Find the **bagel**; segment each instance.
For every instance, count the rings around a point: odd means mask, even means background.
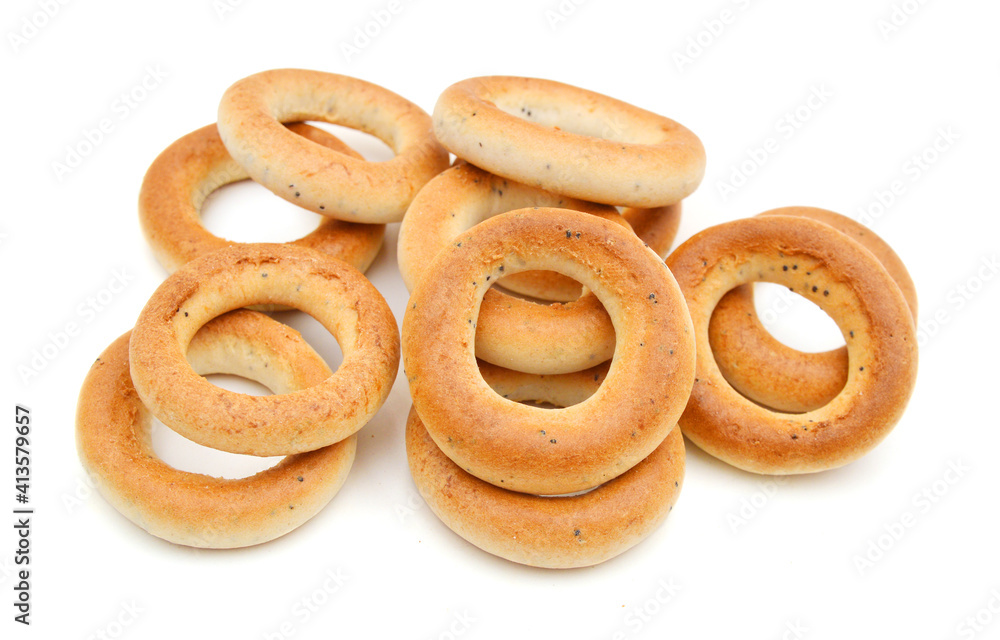
[[[386,302],[371,283],[353,267],[311,249],[276,244],[246,244],[226,247],[185,264],[160,285],[139,315],[130,343],[131,375],[140,398],[150,412],[175,431],[200,444],[225,451],[262,456],[291,454],[316,449],[348,437],[366,424],[386,399],[398,369],[399,345],[396,322]],[[216,387],[194,372],[184,357],[189,342],[198,330],[211,319],[229,310],[262,303],[286,305],[309,313],[334,335],[344,355],[338,371],[321,383],[293,393],[262,397],[240,394]]]
[[[595,216],[575,211],[540,208],[511,211],[489,219],[459,236],[437,255],[426,277],[421,279],[410,298],[402,328],[402,351],[413,404],[434,441],[446,455],[471,474],[500,487],[532,494],[559,494],[589,489],[620,475],[651,453],[673,428],[691,389],[695,359],[689,316],[675,282],[661,260],[626,228]],[[574,278],[589,288],[610,313],[618,341],[607,379],[595,396],[574,406],[552,411],[511,402],[491,390],[476,365],[476,325],[483,296],[493,280],[506,273],[529,269],[550,269]],[[524,336],[519,346],[530,348],[533,336]]]
[[[504,76],[470,78],[448,87],[438,99],[433,113],[434,129],[441,143],[452,153],[492,173],[549,191],[599,203],[646,208],[675,204],[692,193],[702,181],[705,168],[705,150],[697,136],[677,122],[605,95],[550,80]]]
[[[474,545],[490,553],[518,563],[545,568],[570,568],[596,565],[622,553],[648,536],[668,516],[679,494],[685,466],[683,435],[675,428],[651,454],[620,476],[584,494],[574,496],[544,497],[501,489],[464,471],[443,453],[434,442],[415,410],[411,409],[406,428],[406,446],[409,465],[417,488],[434,513],[453,531]]]
[[[690,399],[679,423],[686,436],[706,452],[736,467],[757,473],[786,474],[815,472],[838,467],[860,458],[884,439],[899,420],[912,393],[917,373],[917,348],[915,326],[903,294],[884,267],[869,250],[828,225],[805,217],[776,215],[739,220],[712,227],[690,238],[669,256],[667,263],[682,289],[693,321],[698,356],[696,378]],[[709,323],[718,301],[731,289],[753,281],[769,281],[788,287],[828,312],[844,334],[850,367],[845,386],[831,402],[817,409],[801,414],[777,413],[740,395],[724,378],[710,348]]]
[[[340,489],[353,463],[356,450],[356,436],[315,451],[289,456],[273,467],[247,478],[227,479],[177,470],[161,460],[153,449],[150,434],[151,418],[134,389],[129,368],[129,332],[113,342],[93,364],[81,388],[76,420],[76,436],[79,458],[101,495],[124,516],[153,535],[177,544],[205,548],[236,548],[263,543],[295,529],[323,508]],[[187,355],[193,368],[201,374],[224,373],[255,379],[277,393],[288,393],[320,383],[330,375],[330,369],[297,332],[257,312],[242,310],[220,316],[202,327],[191,341]]]
[[[435,140],[431,118],[415,104],[378,85],[347,76],[301,69],[278,69],[257,73],[234,83],[224,94],[218,110],[218,130],[222,141],[236,162],[254,179],[284,199],[315,212],[350,222],[378,223],[399,222],[414,195],[431,178],[449,165],[448,152]],[[281,122],[317,120],[358,129],[381,139],[397,154],[387,162],[367,162],[316,144],[290,132]]]
[[[139,220],[144,235],[158,261],[168,272],[172,272],[185,263],[204,254],[236,243],[214,236],[201,224],[201,208],[209,194],[222,186],[249,178],[248,174],[228,154],[214,124],[189,133],[173,143],[156,158],[145,174],[139,196]],[[385,225],[356,224],[324,217],[315,231],[291,243],[315,249],[343,260],[362,272],[367,270],[382,246]],[[359,154],[329,133],[302,123],[287,125],[291,132],[343,154],[363,160]]]
[[[728,382],[743,395],[758,403],[779,411],[801,413],[821,407],[834,398],[844,386],[848,372],[848,359],[846,346],[820,353],[804,353],[788,347],[772,336],[761,323],[755,311],[752,285],[742,285],[728,293],[719,301],[709,325],[710,344],[720,370]],[[917,322],[917,303],[915,286],[903,262],[887,243],[865,226],[837,213],[813,207],[786,207],[768,211],[758,215],[789,215],[802,216],[825,223],[854,239],[876,256],[902,291],[910,310],[913,321]]]

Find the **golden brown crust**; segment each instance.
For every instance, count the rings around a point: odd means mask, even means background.
[[[443,453],[431,438],[415,410],[411,408],[406,429],[406,447],[411,472],[419,491],[436,515],[451,529],[471,543],[492,554],[526,565],[550,568],[571,568],[595,565],[622,553],[644,539],[664,520],[675,504],[681,488],[685,462],[683,436],[674,428],[651,454],[625,473],[585,494],[561,497],[542,497],[501,489],[464,471]]]
[[[444,171],[429,181],[413,200],[400,227],[397,248],[398,263],[401,275],[408,290],[412,291],[439,250],[456,236],[489,217],[516,209],[542,206],[576,210],[603,216],[614,216],[618,213],[614,207],[592,203],[551,193],[491,174],[470,164],[463,162]],[[538,271],[526,271],[503,279],[506,286],[512,277],[525,281],[531,277],[538,277]],[[540,297],[531,292],[524,294]]]
[[[915,327],[903,294],[873,254],[827,224],[801,217],[767,216],[735,221],[707,229],[682,244],[667,260],[685,296],[694,326],[698,356],[696,379],[692,395],[679,424],[691,441],[709,453],[744,470],[776,474],[813,472],[840,466],[859,458],[883,440],[899,420],[914,388],[917,366]],[[735,286],[761,280],[782,284],[817,304],[834,318],[846,338],[850,370],[844,389],[827,406],[797,415],[774,412],[743,397],[725,381],[712,354],[708,333],[710,317],[720,298]]]
[[[713,313],[709,329],[710,342],[717,363],[726,380],[743,395],[758,403],[776,410],[794,413],[806,412],[824,406],[838,394],[846,382],[848,371],[847,347],[819,353],[804,353],[786,346],[771,335],[761,323],[755,311],[752,285],[742,285],[727,293],[720,301]],[[785,207],[768,211],[758,215],[789,215],[806,217],[829,225],[852,238],[876,256],[902,291],[915,322],[918,316],[915,286],[905,266],[888,244],[866,227],[846,217],[827,210],[810,207]]]
[[[324,507],[341,487],[354,460],[357,440],[354,436],[320,450],[287,457],[273,467],[248,478],[226,479],[176,470],[157,458],[150,441],[150,416],[134,390],[129,369],[129,333],[119,338],[95,361],[82,386],[77,410],[76,433],[79,458],[102,495],[122,514],[152,534],[178,544],[208,548],[232,548],[258,544],[280,536],[298,527]],[[257,312],[237,311],[212,320],[195,335],[188,354],[199,374],[228,373],[256,379],[280,394],[315,385],[330,375],[329,369],[297,332]]]
[[[477,349],[481,358],[507,368],[541,374],[558,374],[586,368],[610,358],[615,347],[614,329],[604,307],[592,295],[566,305],[542,304],[509,295],[499,288],[486,291],[480,315]],[[503,212],[526,207],[546,206],[572,209],[608,218],[624,226],[629,226],[615,208],[562,197],[495,176],[467,163],[447,170],[428,183],[411,205],[400,229],[398,245],[398,264],[404,280],[411,292],[427,271],[435,256],[459,235],[486,219]],[[540,274],[549,273],[575,283],[571,278],[552,272],[529,270],[505,276],[498,280],[501,286],[509,286],[512,278],[529,277],[538,286]],[[537,334],[534,350],[521,348],[525,331]]]
[[[224,248],[188,263],[166,279],[151,297],[137,320],[130,346],[131,373],[139,396],[153,414],[172,429],[201,444],[226,451],[256,455],[282,455],[312,450],[338,441],[356,432],[373,416],[388,395],[398,368],[399,343],[396,323],[385,300],[362,274],[347,264],[313,250],[288,245],[248,244]],[[345,357],[337,372],[319,384],[290,394],[261,397],[238,394],[216,387],[193,372],[184,355],[195,332],[220,313],[255,304],[280,304],[303,310],[318,320],[337,340]]]
[[[638,237],[642,240],[655,252],[663,258],[668,255],[675,239],[680,225],[682,210],[682,201],[671,205],[647,209],[632,207],[625,207],[621,213]]]
[[[208,195],[224,185],[247,179],[248,175],[229,155],[218,134],[216,125],[212,124],[188,134],[174,142],[155,159],[145,174],[139,197],[139,219],[142,230],[160,264],[169,272],[205,253],[238,243],[212,235],[201,223],[201,208]],[[364,272],[377,255],[383,240],[385,225],[370,225],[346,222],[324,217],[316,230],[292,243],[309,247],[343,260]],[[364,160],[359,154],[330,133],[303,123],[288,124],[289,130],[307,139],[344,154]]]
[[[661,260],[628,230],[595,216],[568,210],[524,209],[495,216],[463,234],[437,255],[429,273],[415,288],[403,322],[403,355],[413,403],[441,450],[475,476],[502,487],[537,494],[560,494],[594,487],[626,471],[658,446],[673,426],[689,393],[695,365],[690,320],[677,287]],[[476,364],[478,308],[491,281],[506,272],[539,267],[563,272],[585,284],[606,307],[619,337],[607,381],[595,396],[576,406],[551,411],[507,401],[488,388]],[[519,348],[531,348],[532,336],[524,336]]]
[[[433,112],[434,128],[439,139],[449,151],[490,172],[549,191],[595,202],[638,207],[657,207],[677,203],[698,188],[705,169],[705,151],[698,137],[673,120],[598,93],[549,80],[504,76],[470,78],[452,85],[442,93]]]
[[[449,165],[448,154],[435,138],[430,117],[419,106],[380,86],[348,76],[301,69],[277,69],[257,73],[234,83],[224,94],[218,110],[218,128],[221,139],[237,163],[244,167],[250,176],[281,197],[318,213],[351,222],[380,223],[400,221],[413,196],[430,179]],[[316,120],[352,127],[381,138],[397,155],[387,162],[368,162],[322,147],[289,132],[281,122]]]
[[[621,211],[621,215],[637,236],[662,258],[668,255],[680,224],[682,204],[678,203],[671,205],[649,209],[626,207]],[[537,271],[515,274],[501,280],[499,284],[506,289],[524,296],[550,302],[569,302],[579,299],[584,292],[582,286],[573,279],[551,271]]]

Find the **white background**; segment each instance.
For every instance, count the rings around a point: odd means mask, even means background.
[[[342,50],[387,2],[170,2],[68,2],[44,21],[38,0],[3,3],[0,264],[6,282],[3,336],[1,506],[13,509],[13,404],[30,406],[33,418],[32,627],[13,624],[12,528],[0,535],[0,595],[3,637],[276,637],[284,623],[295,637],[623,637],[992,638],[1000,634],[1000,552],[997,544],[1000,435],[995,412],[999,278],[983,262],[997,259],[998,48],[994,37],[1000,6],[987,1],[846,0],[830,4],[787,0],[561,3],[566,20],[555,21],[560,3],[402,0],[390,23],[352,56]],[[866,458],[839,470],[775,483],[721,464],[690,446],[684,490],[669,520],[637,548],[596,568],[560,572],[527,568],[487,555],[448,531],[419,499],[408,474],[402,436],[409,400],[402,374],[384,408],[361,433],[357,461],[341,493],[315,519],[280,540],[247,550],[211,552],[178,547],[148,535],[89,492],[74,447],[74,412],[78,390],[92,360],[130,326],[164,275],[139,231],[135,199],[152,158],[175,139],[214,120],[219,97],[233,81],[260,70],[297,66],[348,74],[384,85],[430,111],[443,88],[466,77],[499,73],[553,78],[602,92],[674,118],[702,137],[709,158],[705,182],[686,204],[680,239],[713,224],[792,204],[823,206],[857,218],[868,209],[871,225],[905,260],[918,287],[921,308],[920,375],[909,409],[890,437]],[[238,241],[289,240],[308,231],[317,219],[250,183],[225,189],[206,208],[207,227]],[[250,472],[262,463],[206,454],[158,429],[157,448],[177,466],[212,473]],[[799,347],[836,346],[836,331],[807,309],[780,315],[781,330]],[[407,296],[395,264],[395,224],[369,276],[401,319]],[[113,130],[67,175],[52,170],[101,118],[112,118]],[[26,380],[17,372],[70,321],[82,329],[41,371]],[[76,307],[106,286],[115,270],[125,270],[129,283],[100,313],[83,318]],[[770,137],[779,145],[736,191],[724,197],[719,188]],[[149,68],[166,75],[142,101],[123,113],[117,97],[139,85]],[[792,133],[779,120],[804,105],[813,89],[829,95]],[[334,365],[340,356],[335,343],[309,322],[297,324]],[[372,160],[390,157],[385,147],[363,135],[344,135]],[[331,571],[347,577],[333,594],[323,590]],[[899,193],[887,207],[876,206],[896,180]],[[911,159],[925,153],[934,160],[921,168]],[[937,139],[942,129],[958,136],[949,144]]]

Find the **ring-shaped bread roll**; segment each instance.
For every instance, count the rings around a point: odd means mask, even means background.
[[[130,343],[131,371],[136,390],[150,412],[175,431],[200,444],[225,451],[262,456],[291,454],[316,449],[350,436],[366,424],[387,398],[399,365],[399,343],[396,323],[386,302],[372,284],[352,266],[311,249],[279,244],[243,244],[224,248],[187,263],[166,279],[150,298],[137,320]],[[205,323],[224,312],[257,304],[281,304],[309,313],[334,335],[343,353],[343,362],[335,373],[317,385],[291,393],[262,397],[240,394],[216,387],[194,372],[185,359],[188,343]]]
[[[570,568],[596,565],[622,553],[646,538],[668,515],[677,499],[683,479],[685,463],[683,436],[675,427],[651,454],[620,476],[584,494],[572,496],[537,496],[502,489],[465,472],[442,452],[431,438],[415,410],[411,409],[406,428],[406,449],[412,476],[419,491],[434,513],[454,532],[485,551],[518,563],[545,568]]]
[[[826,224],[799,216],[767,216],[739,220],[712,227],[690,238],[669,256],[667,262],[684,293],[694,326],[698,355],[696,381],[688,404],[679,423],[687,437],[706,452],[741,469],[766,474],[808,473],[838,467],[857,459],[881,442],[898,422],[913,390],[917,368],[916,328],[902,292],[876,257],[855,241]],[[834,319],[844,336],[848,351],[849,373],[843,389],[830,403],[802,414],[779,413],[755,403],[738,393],[724,378],[711,351],[708,326],[718,301],[733,288],[756,280],[782,284],[818,305]]]
[[[139,195],[139,217],[142,230],[156,258],[168,272],[172,272],[185,263],[201,255],[236,243],[214,235],[202,225],[201,210],[207,197],[222,186],[249,178],[243,168],[232,159],[219,137],[216,125],[212,124],[181,137],[159,155],[146,172]],[[370,266],[382,244],[385,226],[354,223],[323,217],[315,231],[291,243],[321,251],[344,261],[363,272]],[[292,132],[319,144],[355,158],[363,159],[357,152],[324,130],[301,123],[294,123],[286,127]]]
[[[705,149],[696,135],[675,121],[605,95],[551,80],[505,76],[489,76],[468,79],[452,85],[440,95],[433,113],[434,128],[439,140],[452,153],[494,174],[557,193],[600,203],[648,208],[674,204],[691,194],[700,183],[705,171]]]
[[[437,255],[426,278],[420,280],[410,299],[403,324],[403,357],[414,407],[442,452],[471,474],[503,488],[534,494],[559,494],[589,489],[622,474],[652,452],[672,429],[686,401],[693,381],[694,357],[690,318],[674,281],[662,261],[629,230],[601,218],[574,210],[521,209],[492,217],[463,233]],[[575,406],[554,410],[527,406],[502,398],[487,385],[477,365],[475,336],[480,304],[492,281],[508,272],[545,268],[569,275],[589,288],[606,308],[615,326],[617,343],[607,379],[595,395]]]
[[[218,110],[218,132],[230,154],[252,178],[285,199],[318,213],[351,222],[376,223],[399,222],[415,194],[426,182],[449,165],[449,155],[435,138],[430,117],[419,106],[380,86],[349,76],[302,69],[277,69],[257,73],[234,83],[224,94]],[[369,162],[329,149],[292,133],[281,123],[310,120],[324,121],[357,129],[380,138],[397,154],[386,162]]]
[[[124,334],[103,352],[92,366],[82,386],[77,409],[76,434],[79,458],[101,494],[124,516],[153,535],[178,544],[204,548],[236,548],[263,543],[295,529],[322,509],[340,489],[353,463],[356,449],[356,435],[316,451],[288,456],[272,467],[247,478],[227,479],[178,470],[163,462],[153,450],[150,433],[151,417],[134,390],[129,367],[129,333]],[[260,313],[244,310],[222,315],[202,327],[191,341],[187,354],[193,368],[201,374],[224,373],[254,379],[277,393],[288,393],[318,384],[331,375],[329,368],[296,331]]]
[[[846,382],[848,373],[848,357],[846,347],[818,353],[804,353],[781,343],[764,327],[756,313],[752,285],[743,285],[725,294],[713,313],[709,328],[710,343],[717,363],[726,380],[742,394],[758,403],[779,411],[799,413],[813,410],[826,404],[838,394]],[[758,215],[785,215],[802,216],[825,223],[854,239],[876,256],[902,291],[915,322],[917,318],[917,300],[915,286],[903,262],[887,243],[868,228],[851,219],[828,210],[810,207],[786,207],[768,211]]]

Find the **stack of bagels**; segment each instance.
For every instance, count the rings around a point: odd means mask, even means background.
[[[698,137],[674,121],[602,95],[550,81],[506,76],[465,80],[444,91],[434,111],[435,133],[460,162],[430,181],[413,202],[401,227],[398,247],[400,271],[412,294],[403,323],[403,359],[414,405],[407,424],[407,449],[413,478],[426,501],[448,526],[480,548],[514,561],[542,567],[583,567],[607,560],[642,540],[666,517],[679,493],[684,469],[684,442],[675,426],[693,384],[695,357],[689,317],[678,287],[662,261],[676,232],[681,200],[695,190],[704,172],[705,154]],[[597,138],[617,126],[616,140]]]
[[[271,540],[301,525],[326,505],[340,489],[355,458],[356,435],[384,403],[395,379],[399,361],[398,326],[384,298],[363,275],[381,248],[386,222],[400,221],[415,192],[448,164],[448,154],[435,140],[429,115],[401,96],[361,80],[306,70],[278,70],[257,74],[235,83],[222,97],[217,122],[180,138],[156,158],[145,175],[139,198],[140,223],[153,252],[170,275],[153,294],[131,331],[114,342],[94,363],[81,389],[77,420],[77,443],[81,461],[101,493],[124,515],[154,535],[180,544],[209,548],[241,547]],[[325,216],[314,233],[286,244],[241,244],[215,237],[200,224],[200,209],[210,193],[226,184],[251,177],[281,197]],[[245,479],[224,479],[172,469],[154,453],[150,437],[151,416],[196,443],[228,452],[260,456],[287,456],[275,466]],[[309,313],[334,335],[345,357],[335,374],[295,330],[260,312],[293,308]],[[397,156],[388,163],[371,163],[326,131],[299,122],[284,126],[283,121],[326,118],[388,139]],[[220,389],[202,377],[223,372],[257,380],[277,395],[258,397]]]
[[[916,379],[916,290],[898,255],[871,231],[833,211],[791,206],[703,230],[670,253],[684,199],[696,189],[705,171],[705,151],[697,136],[675,121],[600,94],[549,80],[496,76],[460,81],[441,94],[432,116],[394,93],[358,79],[308,70],[265,71],[235,83],[223,96],[216,123],[181,138],[156,159],[143,182],[139,203],[141,226],[157,258],[171,274],[149,300],[134,329],[120,338],[94,363],[81,392],[76,430],[81,461],[115,508],[153,534],[181,544],[205,547],[243,546],[270,540],[301,524],[329,501],[341,486],[354,457],[356,433],[385,402],[402,356],[413,405],[404,432],[413,482],[436,515],[457,534],[490,553],[531,566],[565,568],[602,563],[642,541],[664,520],[678,498],[685,470],[684,435],[704,451],[743,470],[768,474],[811,473],[848,464],[881,442],[901,417]],[[200,223],[200,207],[214,188],[250,177],[286,200],[325,216],[315,232],[290,244],[239,244],[211,236]],[[821,355],[800,353],[775,340],[755,316],[752,285],[756,281],[778,282],[820,306],[838,322],[847,346]],[[149,414],[198,443],[239,454],[289,456],[279,464],[250,478],[227,480],[177,471],[155,457],[149,439]],[[387,304],[363,274],[380,249],[386,223],[400,222],[397,264],[410,295],[400,334]],[[335,336],[345,357],[334,374],[297,333],[261,312],[291,308],[307,311]],[[375,134],[396,152],[392,161],[371,163],[307,120],[325,121]],[[259,380],[278,395],[258,398],[218,389],[201,377],[219,371]]]

